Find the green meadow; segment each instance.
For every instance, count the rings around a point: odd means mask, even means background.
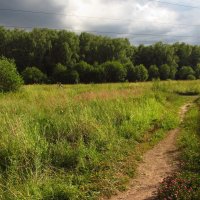
[[[193,99],[193,95],[198,95],[200,91],[200,80],[194,81],[175,81],[136,83],[61,85],[38,85],[24,86],[17,92],[0,94],[0,200],[56,200],[97,199],[101,197],[109,197],[117,191],[125,189],[129,179],[135,176],[137,163],[141,158],[142,153],[154,145],[165,136],[167,131],[178,126],[180,122],[178,114],[180,106]],[[187,135],[182,140],[183,146],[188,139]],[[184,154],[184,158],[188,159],[188,155]]]

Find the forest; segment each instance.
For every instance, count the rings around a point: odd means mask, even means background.
[[[83,32],[79,34],[64,30],[38,29],[34,29],[30,31],[15,29],[7,29],[0,26],[0,56],[14,61],[18,71],[22,76],[26,84],[41,83],[92,83],[119,82],[131,82],[151,80],[155,79],[166,80],[188,80],[200,79],[200,46],[183,43],[166,44],[161,42],[146,46],[144,45],[135,46],[130,43],[128,39],[124,38],[114,38]]]

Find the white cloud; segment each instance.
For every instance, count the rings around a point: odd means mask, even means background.
[[[133,33],[140,34],[138,33],[166,34],[170,33],[172,28],[172,23],[178,23],[178,15],[175,11],[168,8],[157,6],[157,3],[135,0],[115,1],[95,0],[88,0],[86,1],[82,0],[78,0],[74,1],[70,0],[69,6],[66,6],[65,13],[72,14],[80,17],[65,17],[62,19],[62,23],[67,26],[73,27],[76,30],[96,30],[104,32],[124,32],[127,37],[133,38],[133,35],[127,35]],[[149,36],[144,37],[144,35],[139,37],[137,34],[135,41],[139,38],[139,40],[148,40]],[[80,16],[87,16],[92,18],[82,17]],[[115,34],[117,36],[121,35]]]

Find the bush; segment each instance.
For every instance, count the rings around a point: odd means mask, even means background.
[[[188,66],[183,66],[178,72],[178,78],[182,80],[187,80],[188,78],[188,76],[189,76],[190,79],[192,77],[190,76],[189,75],[195,76],[193,75],[195,75],[194,69],[193,71],[192,67]]]
[[[136,80],[135,75],[135,68],[132,63],[127,63],[125,66],[127,73],[126,79],[130,82],[134,82]]]
[[[200,177],[199,177],[195,175],[191,176],[192,175],[188,176],[187,174],[182,175],[176,174],[171,176],[170,176],[163,180],[159,189],[157,199],[160,200],[166,199],[167,200],[197,200],[199,199],[200,189],[199,190],[200,184]]]
[[[197,64],[197,65],[195,69],[195,74],[197,79],[200,79],[200,64]]]
[[[145,67],[145,66],[141,64],[141,65],[136,66],[135,69],[135,75],[136,81],[146,81],[148,78],[148,71]]]
[[[72,71],[67,71],[67,77],[66,75],[67,81],[66,79],[67,83],[72,84],[76,84],[80,82],[78,81],[80,81],[78,72],[74,70],[70,70]]]
[[[159,70],[157,66],[155,65],[151,65],[148,70],[149,75],[149,79],[151,80],[160,78],[159,77]]]
[[[196,77],[193,75],[191,74],[187,76],[187,80],[196,80]]]
[[[92,81],[92,74],[93,66],[83,61],[82,61],[78,63],[74,66],[75,71],[77,71],[79,75],[80,81],[82,83],[91,83]]]
[[[0,91],[6,92],[10,91],[14,91],[18,90],[23,83],[23,81],[21,77],[18,73],[16,67],[16,66],[13,61],[9,60],[5,58],[1,58],[0,61]]]
[[[105,72],[106,81],[109,82],[123,82],[125,80],[126,74],[126,70],[124,66],[123,68],[123,65],[117,61],[108,61],[104,63],[103,62],[102,66]]]
[[[170,78],[170,66],[166,64],[162,64],[164,65],[161,65],[159,71],[160,75],[160,79],[162,80],[166,80]]]
[[[104,79],[106,79],[104,70],[100,64],[99,66],[95,66],[92,72],[92,78],[94,83],[102,83],[107,81]]]
[[[55,66],[55,67],[53,71],[53,78],[54,82],[57,82],[66,83],[66,77],[67,71],[67,67],[59,63]]]
[[[27,67],[22,73],[23,78],[26,84],[41,83],[45,82],[47,78],[47,76],[37,68],[35,67]]]

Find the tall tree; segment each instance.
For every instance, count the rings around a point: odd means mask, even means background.
[[[175,48],[176,54],[178,57],[178,62],[177,62],[180,69],[182,66],[186,66],[190,65],[190,58],[192,51],[192,46],[189,45],[184,43],[176,43],[172,46]]]

